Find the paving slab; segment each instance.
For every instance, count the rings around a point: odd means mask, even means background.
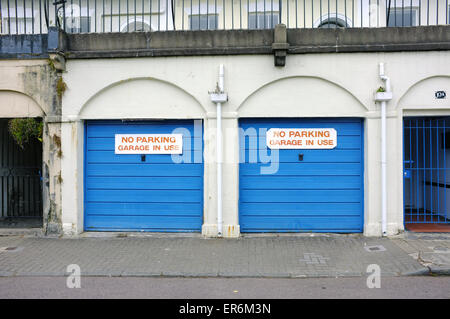
[[[428,268],[429,273],[440,275],[450,275],[450,234],[440,233],[433,234],[423,233],[405,233],[404,236],[392,239],[393,242],[410,256],[419,262],[424,267]]]
[[[412,247],[408,246],[409,250],[388,238],[372,238],[356,235],[316,235],[312,236],[253,236],[234,239],[208,239],[197,236],[174,236],[98,237],[90,238],[0,237],[0,276],[59,276],[67,274],[67,267],[72,264],[78,265],[83,276],[134,276],[217,277],[267,277],[284,278],[327,277],[350,277],[367,275],[367,267],[372,264],[380,265],[381,275],[392,276],[422,274],[429,272],[429,268],[411,255]]]

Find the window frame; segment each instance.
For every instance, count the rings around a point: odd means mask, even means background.
[[[119,32],[123,33],[134,32],[150,32],[154,31],[154,30],[150,24],[150,22],[144,19],[143,21],[141,18],[136,18],[138,19],[133,19],[130,21],[123,23],[120,27]],[[140,24],[144,27],[145,25],[144,30],[136,30],[131,26],[138,25]],[[145,26],[146,27],[148,27],[148,30],[145,30]]]
[[[399,8],[395,7],[390,9],[389,14],[389,24],[387,20],[386,22],[386,26],[389,27],[414,27],[420,25],[418,24],[419,12],[419,7],[413,6],[407,6],[409,7]],[[410,20],[408,19],[404,19],[402,24],[402,20],[401,22],[400,20],[401,25],[396,23],[396,17],[392,20],[390,19],[394,16],[392,12],[398,13],[398,11],[401,15],[402,11],[404,12],[413,13],[410,15],[414,18],[413,19],[412,23],[409,25]],[[394,21],[394,25],[388,25],[392,22],[391,21]],[[406,20],[408,23],[406,26],[404,23]]]
[[[1,21],[2,25],[2,31],[4,35],[6,34],[32,34],[33,22],[33,18],[27,16],[26,18],[22,16],[17,17],[13,16],[15,17],[9,17],[10,21],[8,23],[8,17],[2,17]],[[10,29],[7,29],[9,25]],[[25,27],[26,29],[26,33],[25,32]],[[16,27],[17,24],[17,29]]]
[[[189,14],[188,17],[189,26],[189,30],[194,31],[214,30],[218,30],[219,16],[219,14],[214,12],[210,12],[212,13],[197,13]],[[206,28],[202,28],[202,22],[201,18],[207,18],[206,23]],[[198,28],[193,28],[193,24],[191,23],[194,21],[198,24]],[[211,22],[210,18],[213,18],[214,26],[211,26]]]
[[[73,17],[64,17],[66,18],[65,25],[65,32],[72,34],[77,33],[89,33],[91,30],[91,25],[92,17],[89,15],[83,15],[79,16],[74,16],[73,18],[78,19],[80,19],[80,27],[78,28],[71,27],[67,26],[67,19],[69,19]],[[87,29],[85,31],[83,28],[83,19],[87,19],[87,23],[86,25]]]
[[[326,29],[328,27],[324,27],[324,25],[329,24],[336,24],[336,22],[340,24],[339,28],[351,28],[353,25],[353,23],[349,18],[342,14],[338,13],[327,13],[325,14],[324,14],[315,21],[313,27],[316,28],[322,28]]]
[[[249,31],[250,30],[258,30],[271,29],[275,28],[276,24],[280,23],[280,11],[274,11],[276,10],[272,11],[256,11],[248,12],[248,22],[247,22]],[[254,27],[251,26],[251,22],[250,18],[252,17],[256,17],[255,23]],[[258,23],[258,18],[263,16],[264,22],[262,25]],[[272,26],[269,25],[272,23]]]

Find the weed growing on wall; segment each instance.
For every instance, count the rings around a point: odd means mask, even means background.
[[[35,138],[42,142],[43,122],[37,119],[33,118],[17,118],[9,120],[8,125],[9,132],[17,144],[23,149],[26,143],[27,144],[31,139]]]
[[[64,93],[67,89],[67,85],[66,84],[63,80],[62,77],[59,77],[56,86],[56,88],[59,99],[61,100],[62,97]]]

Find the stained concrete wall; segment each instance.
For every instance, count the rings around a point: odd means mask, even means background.
[[[43,139],[43,165],[42,169],[43,203],[43,228],[46,234],[59,234],[61,230],[61,174],[60,131],[61,103],[58,95],[57,84],[59,75],[47,60],[0,60],[0,113],[0,117],[7,118],[40,117],[44,120]]]
[[[224,175],[224,235],[228,237],[239,236],[238,192],[239,188],[238,141],[238,118],[246,117],[359,117],[364,119],[365,142],[365,166],[364,235],[379,236],[381,232],[380,187],[380,108],[374,103],[374,92],[382,84],[378,75],[378,64],[384,61],[387,75],[391,78],[394,99],[388,103],[387,121],[388,145],[388,233],[392,235],[403,230],[402,173],[402,118],[405,114],[450,115],[449,100],[435,100],[433,90],[446,90],[450,71],[450,52],[446,51],[418,52],[317,54],[289,55],[287,66],[283,68],[274,67],[272,55],[215,56],[69,60],[64,78],[68,88],[63,98],[62,119],[62,145],[64,155],[62,159],[62,220],[65,231],[71,234],[83,232],[83,122],[88,119],[159,118],[204,119],[205,166],[204,183],[204,222],[202,232],[207,236],[217,235],[215,140],[216,112],[208,94],[216,85],[219,64],[225,65],[225,89],[230,99],[223,107],[224,157],[223,171]],[[422,85],[426,79],[435,79]],[[413,98],[417,93],[421,99]]]

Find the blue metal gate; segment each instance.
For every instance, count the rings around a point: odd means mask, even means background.
[[[446,163],[450,160],[450,117],[420,117],[404,118],[403,146],[404,144],[403,156],[404,160],[403,165],[404,183],[404,223],[449,223],[448,205],[450,205],[450,165]]]
[[[202,128],[201,121],[195,121],[200,125],[194,125],[194,120],[184,121],[87,121],[85,127],[85,206],[84,225],[86,231],[129,231],[188,232],[201,230],[203,207],[203,187]],[[172,134],[170,133],[183,133],[183,155],[184,161],[180,163],[174,162],[172,155],[167,154],[161,155],[115,154],[115,134]]]
[[[341,232],[346,233],[363,231],[363,222],[363,124],[361,119],[240,119],[241,140],[239,211],[241,232]],[[277,157],[270,158],[273,153],[266,145],[266,131],[271,128],[334,128],[337,132],[337,147],[333,149],[283,149],[278,151]],[[270,165],[277,169],[270,172]]]

